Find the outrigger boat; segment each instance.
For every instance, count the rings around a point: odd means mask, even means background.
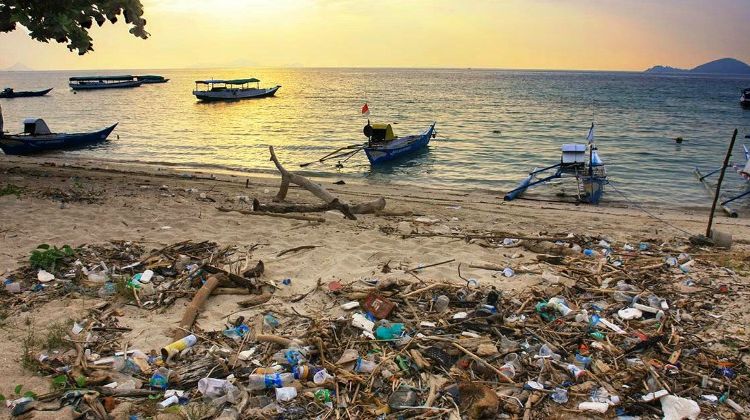
[[[85,133],[76,133],[72,134],[58,133],[52,133],[45,122],[40,118],[28,118],[24,120],[24,132],[20,134],[5,134],[2,129],[3,127],[2,110],[0,108],[0,149],[7,155],[15,155],[30,154],[52,150],[65,149],[81,147],[105,141],[110,134],[116,127],[117,123],[100,131]]]
[[[136,79],[131,75],[121,75],[119,76],[91,76],[73,77],[69,78],[69,84],[70,88],[76,91],[81,90],[112,89],[115,88],[131,88],[141,86],[144,82]]]
[[[746,145],[743,145],[743,151],[745,162],[741,163],[734,163],[730,165],[744,181],[750,181],[750,151]],[[729,204],[750,195],[750,189],[746,190],[746,191],[726,199],[722,198],[719,204],[725,213],[730,217],[734,218],[738,217],[738,212],[727,204]],[[700,169],[696,167],[693,172],[700,183],[701,183],[712,198],[715,194],[715,186],[712,186],[706,179],[722,171],[722,167],[703,175]],[[750,139],[750,134],[744,137]]]
[[[741,95],[740,102],[741,106],[742,106],[746,108],[750,108],[750,88],[743,90]]]
[[[435,121],[426,130],[419,134],[399,138],[394,135],[391,124],[377,124],[371,125],[368,120],[368,124],[364,127],[363,132],[368,139],[366,146],[363,149],[371,165],[375,165],[398,158],[405,155],[411,154],[424,148],[429,144],[431,138],[435,137]]]
[[[144,83],[145,84],[152,84],[165,83],[169,81],[171,79],[164,78],[163,76],[155,75],[142,75],[138,76],[135,76],[135,79]]]
[[[196,86],[193,93],[199,100],[206,101],[227,101],[243,99],[261,98],[274,96],[276,92],[282,86],[278,85],[270,88],[259,88],[260,79],[252,78],[246,79],[220,80],[207,80],[195,81]],[[257,84],[251,88],[250,84]]]
[[[578,192],[577,197],[578,201],[593,204],[599,204],[604,194],[604,187],[607,182],[606,168],[598,153],[594,140],[594,124],[592,123],[588,136],[588,144],[564,144],[561,149],[562,155],[559,163],[540,169],[534,168],[524,180],[514,189],[506,193],[504,197],[504,201],[511,201],[520,197],[531,187],[549,182],[556,179],[567,178],[576,178],[578,186]],[[539,175],[555,169],[554,174],[540,177]]]
[[[336,166],[341,168],[343,163],[361,151],[364,151],[371,165],[375,166],[416,152],[427,147],[431,139],[436,136],[435,121],[420,134],[403,137],[395,137],[391,124],[371,124],[369,120],[362,133],[369,139],[366,143],[348,145],[337,149],[317,160],[299,165],[303,168],[315,163],[322,163],[329,160],[340,159]]]
[[[0,98],[11,98],[30,97],[34,97],[43,96],[50,92],[53,89],[51,88],[45,90],[37,91],[16,91],[11,88],[4,88],[0,93]]]

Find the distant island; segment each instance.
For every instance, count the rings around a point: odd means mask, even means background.
[[[14,71],[18,72],[23,71],[32,71],[34,70],[30,68],[22,63],[18,62],[17,63],[11,66],[1,70],[4,71],[9,71],[13,72]]]
[[[655,66],[645,71],[645,73],[658,74],[708,74],[731,75],[750,75],[750,65],[733,58],[723,58],[696,67],[692,69],[683,69],[667,66]]]

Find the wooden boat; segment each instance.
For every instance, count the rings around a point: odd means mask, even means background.
[[[128,75],[122,75],[118,76],[93,76],[73,77],[69,78],[69,85],[72,90],[95,90],[102,89],[125,88],[140,87],[145,82],[134,79],[134,76]]]
[[[15,91],[11,88],[6,88],[0,92],[0,98],[11,98],[30,97],[34,97],[43,96],[50,92],[53,89],[51,88],[45,90],[37,91]]]
[[[562,155],[559,163],[540,169],[534,168],[524,180],[514,189],[506,193],[504,197],[504,201],[511,201],[522,196],[531,187],[549,182],[555,179],[566,178],[576,178],[578,188],[577,201],[593,204],[599,204],[604,194],[604,187],[607,182],[607,176],[603,161],[599,156],[597,148],[594,142],[594,124],[592,123],[588,136],[588,144],[563,144],[562,149]],[[555,170],[554,174],[538,178],[539,175],[551,170]]]
[[[435,127],[436,123],[433,122],[425,131],[420,134],[403,137],[396,137],[390,124],[376,124],[370,125],[369,120],[363,131],[368,141],[363,149],[371,165],[376,165],[410,154],[426,147],[429,143],[430,139],[435,136]]]
[[[740,102],[741,106],[742,106],[746,108],[750,108],[750,88],[743,90],[741,95]]]
[[[117,123],[111,126],[96,132],[67,134],[65,133],[52,133],[45,122],[39,118],[27,118],[24,122],[24,133],[12,135],[2,133],[0,128],[0,148],[7,155],[15,155],[30,154],[52,150],[67,149],[81,147],[105,141],[110,134],[116,127]]]
[[[139,76],[135,76],[136,80],[143,82],[145,84],[152,84],[165,83],[169,81],[171,79],[164,78],[163,76],[155,75],[143,75]]]
[[[274,96],[276,92],[281,86],[279,85],[269,88],[259,88],[259,79],[253,78],[246,79],[222,80],[209,80],[195,81],[196,86],[193,93],[200,101],[227,101],[268,97]],[[254,88],[249,86],[253,83],[257,85]]]

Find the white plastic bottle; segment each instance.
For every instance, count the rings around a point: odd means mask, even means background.
[[[274,374],[253,374],[249,376],[248,383],[248,390],[259,390],[286,387],[294,381],[294,377],[292,373],[278,373]]]

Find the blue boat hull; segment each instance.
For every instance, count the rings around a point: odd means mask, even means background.
[[[21,155],[38,153],[52,150],[69,149],[83,147],[105,141],[117,125],[117,123],[100,131],[91,133],[61,134],[42,135],[38,136],[18,135],[13,135],[0,137],[0,149],[7,155]]]
[[[364,148],[365,153],[371,165],[375,165],[390,161],[403,156],[411,154],[427,147],[435,131],[435,122],[426,131],[419,135],[408,137],[404,139],[397,139],[383,145],[369,146]]]

